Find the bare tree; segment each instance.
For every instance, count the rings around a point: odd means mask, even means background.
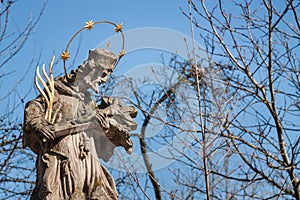
[[[33,163],[33,155],[22,149],[22,143],[21,130],[22,118],[15,112],[24,105],[24,97],[13,98],[17,96],[16,89],[23,81],[26,73],[20,79],[11,89],[3,88],[7,84],[11,84],[5,78],[14,72],[9,72],[10,61],[21,51],[36,25],[41,18],[44,6],[36,18],[30,18],[27,24],[24,25],[21,29],[21,25],[12,20],[14,13],[10,12],[17,2],[18,1],[3,0],[0,4],[0,54],[1,58],[0,63],[0,77],[4,84],[1,84],[2,90],[0,101],[3,107],[1,107],[0,122],[0,155],[1,159],[0,164],[0,199],[9,199],[26,198],[30,194],[30,190],[34,183],[33,176],[33,167],[27,166],[25,161],[31,160]],[[34,60],[27,60],[32,63],[33,65]]]
[[[300,128],[297,120],[299,113],[299,48],[300,25],[298,13],[300,2],[291,0],[278,2],[266,1],[219,1],[212,5],[202,0],[198,2],[190,1],[195,15],[193,21],[215,64],[222,73],[223,80],[229,85],[229,90],[236,92],[231,114],[227,116],[220,136],[225,138],[231,154],[229,159],[224,160],[228,166],[227,172],[221,168],[213,168],[210,173],[218,177],[223,177],[226,182],[238,182],[241,186],[229,187],[230,191],[226,191],[226,198],[234,198],[241,196],[245,198],[270,199],[277,198],[300,199],[299,176],[299,147],[300,137],[298,133]]]
[[[164,177],[159,176],[153,168],[156,161],[144,155],[148,175],[126,175],[122,181],[131,179],[131,183],[139,185],[143,192],[136,190],[136,195],[140,197],[159,191],[161,198],[186,199],[300,199],[300,161],[299,157],[300,147],[299,101],[300,97],[299,64],[300,27],[299,10],[300,2],[291,0],[279,1],[264,0],[258,1],[188,1],[188,7],[181,10],[189,21],[194,39],[204,45],[207,57],[201,60],[199,50],[192,47],[190,59],[186,61],[180,61],[176,56],[166,64],[176,70],[177,74],[183,74],[170,84],[171,75],[167,73],[164,79],[160,79],[160,87],[144,92],[133,87],[132,79],[125,87],[133,90],[137,101],[132,102],[144,116],[144,127],[140,130],[145,130],[153,120],[159,120],[165,128],[154,137],[147,138],[143,131],[137,135],[141,140],[141,153],[147,154],[152,153],[175,161],[165,169]],[[167,156],[155,150],[155,145],[169,146],[171,150]],[[167,184],[162,184],[165,177],[171,181]],[[156,114],[163,111],[166,117]],[[171,143],[177,137],[177,143]],[[153,72],[154,76],[159,72]]]

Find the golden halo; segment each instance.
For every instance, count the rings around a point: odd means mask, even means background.
[[[104,23],[110,24],[114,26],[115,27],[114,31],[118,33],[119,32],[121,33],[122,39],[122,47],[120,52],[119,52],[117,60],[115,65],[118,63],[122,56],[123,57],[125,53],[124,45],[125,47],[125,39],[124,34],[122,30],[123,26],[122,24],[116,24],[112,22],[107,20],[103,20],[94,22],[93,20],[88,20],[90,21],[85,22],[85,26],[79,29],[72,37],[69,41],[66,47],[64,52],[61,53],[61,59],[63,60],[64,64],[64,71],[65,77],[67,76],[66,63],[66,61],[70,58],[70,54],[68,50],[69,47],[72,42],[79,33],[84,30],[90,30],[94,28],[94,25]]]

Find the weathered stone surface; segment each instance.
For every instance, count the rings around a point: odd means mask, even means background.
[[[115,186],[114,180],[110,174],[100,163],[98,157],[106,161],[111,157],[116,146],[123,146],[128,153],[132,152],[132,143],[129,137],[129,131],[136,129],[136,123],[132,120],[136,115],[136,111],[134,107],[128,106],[122,106],[121,100],[108,97],[103,98],[99,106],[91,97],[89,89],[91,89],[98,93],[98,85],[105,82],[113,70],[116,59],[115,55],[105,50],[100,49],[90,50],[88,59],[76,70],[72,71],[66,78],[62,77],[56,78],[54,82],[55,89],[51,122],[45,119],[45,115],[47,107],[45,99],[42,95],[27,103],[24,114],[23,139],[23,147],[28,146],[31,150],[37,154],[36,168],[37,170],[36,185],[32,193],[31,199],[35,200],[39,199],[44,200],[73,199],[83,200],[84,199],[117,199],[118,195]]]

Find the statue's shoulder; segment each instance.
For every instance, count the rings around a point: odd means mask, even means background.
[[[25,108],[32,107],[41,107],[41,105],[43,105],[45,103],[43,97],[40,95],[36,97],[36,98],[29,101],[25,104]]]
[[[60,95],[65,96],[69,96],[77,98],[82,98],[80,97],[84,94],[80,92],[79,92],[74,89],[74,81],[73,74],[68,74],[67,78],[65,80],[65,77],[58,77],[54,80],[55,92],[55,96]]]

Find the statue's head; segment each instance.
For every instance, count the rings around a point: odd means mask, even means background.
[[[89,51],[88,59],[84,61],[82,65],[80,66],[79,67],[76,73],[76,79],[74,83],[74,86],[78,88],[79,92],[80,91],[91,89],[97,93],[98,93],[98,85],[106,82],[110,74],[112,73],[116,63],[117,59],[116,55],[109,51],[102,49],[97,48]]]

